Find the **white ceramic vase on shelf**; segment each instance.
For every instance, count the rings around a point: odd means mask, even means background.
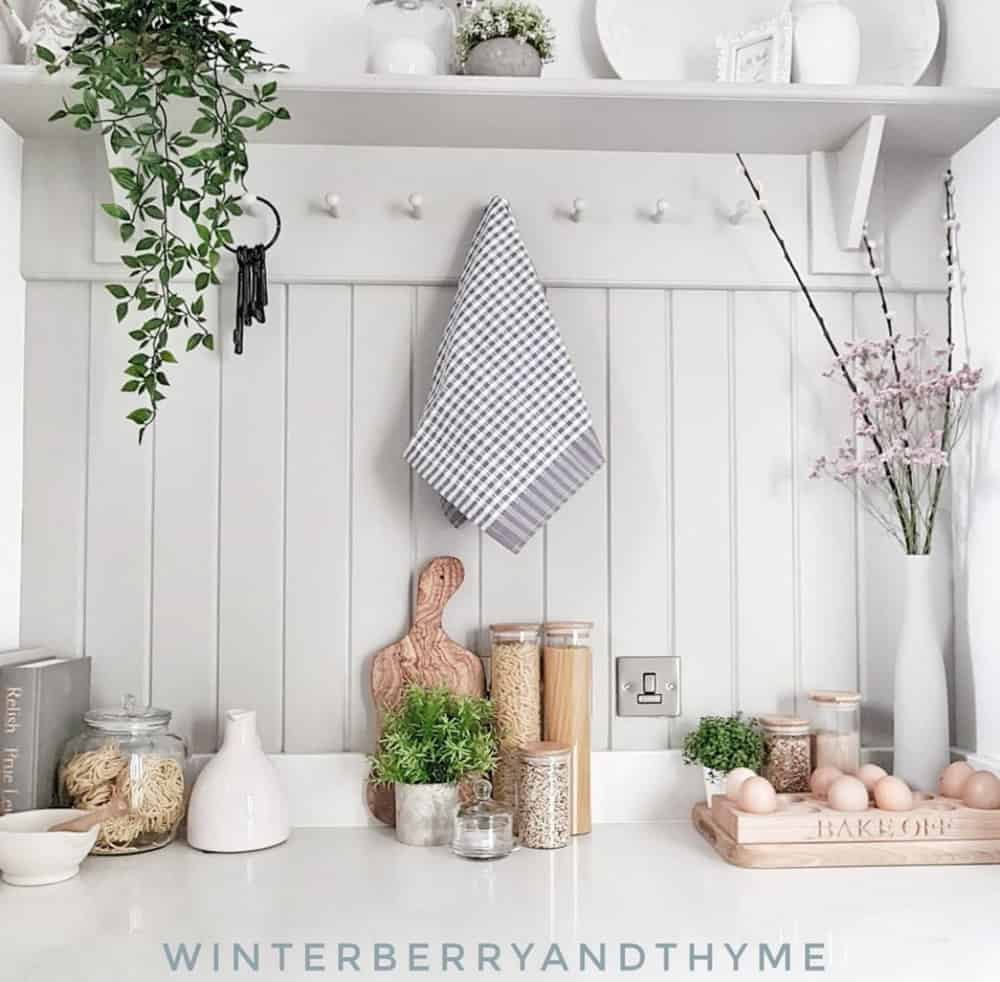
[[[857,83],[861,64],[861,34],[858,20],[853,11],[840,0],[795,0],[792,8],[795,22],[793,48],[792,81],[796,83],[853,85]]]
[[[275,768],[263,751],[256,727],[256,713],[248,710],[231,710],[226,713],[226,722],[222,746],[201,772],[192,791],[187,818],[187,838],[191,847],[208,852],[233,853],[265,849],[284,842],[289,836],[289,817],[286,796]]]
[[[918,791],[935,791],[940,774],[950,761],[949,718],[947,681],[938,619],[935,613],[937,603],[931,558],[927,556],[907,556],[905,560],[905,598],[898,651],[895,663],[894,696],[894,773]]]

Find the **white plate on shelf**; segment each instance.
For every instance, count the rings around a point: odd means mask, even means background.
[[[596,0],[597,31],[605,55],[618,76],[630,80],[674,80],[715,81],[717,68],[717,37],[739,33],[774,18],[783,5],[777,0],[715,0],[693,3],[689,0]],[[862,34],[862,66],[859,84],[914,84],[924,75],[934,56],[940,33],[940,18],[936,0],[846,0],[859,18]]]

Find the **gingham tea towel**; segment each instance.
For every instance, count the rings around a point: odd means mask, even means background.
[[[604,464],[604,455],[593,427],[591,414],[507,201],[495,196],[485,211],[468,254],[440,347],[426,405],[405,457],[415,472],[440,494],[446,515],[456,528],[469,520],[514,553]]]

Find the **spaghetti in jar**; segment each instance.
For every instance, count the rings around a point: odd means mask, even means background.
[[[120,709],[90,711],[84,716],[85,729],[67,743],[62,755],[58,775],[60,805],[102,813],[100,832],[92,852],[107,855],[140,853],[157,849],[172,842],[185,815],[188,793],[185,771],[187,750],[183,740],[167,731],[172,714],[166,710],[136,706],[134,697],[126,696]]]

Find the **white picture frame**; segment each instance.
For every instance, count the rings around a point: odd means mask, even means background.
[[[718,82],[787,84],[791,82],[792,48],[794,25],[791,13],[786,11],[775,19],[733,36],[718,38]]]

